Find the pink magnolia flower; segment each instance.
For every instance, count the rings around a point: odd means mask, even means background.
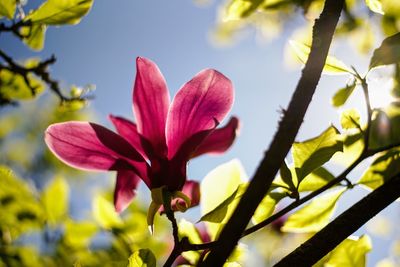
[[[162,204],[159,194],[159,188],[165,188],[175,196],[184,200],[189,207],[190,198],[198,203],[199,194],[198,183],[193,181],[187,181],[186,168],[187,162],[192,158],[207,153],[221,153],[227,150],[234,141],[239,124],[238,119],[233,116],[224,128],[216,129],[219,122],[223,120],[233,105],[234,93],[230,80],[216,70],[206,69],[200,72],[180,89],[171,103],[169,94],[165,80],[156,64],[147,59],[138,57],[137,62],[137,72],[133,94],[133,110],[136,120],[136,124],[124,118],[111,115],[109,117],[119,134],[95,123],[74,121],[54,124],[49,126],[45,134],[45,141],[49,148],[60,160],[73,167],[86,170],[112,170],[117,171],[117,178],[114,196],[114,202],[117,212],[121,211],[128,206],[135,194],[135,190],[140,180],[144,182],[152,192],[153,201],[148,216],[153,217]],[[182,208],[182,203],[176,202],[177,206]],[[180,191],[188,193],[188,197]]]

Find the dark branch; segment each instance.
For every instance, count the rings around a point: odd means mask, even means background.
[[[268,191],[275,176],[295,139],[308,107],[317,86],[328,52],[339,17],[343,6],[344,0],[327,0],[321,15],[319,19],[315,22],[312,45],[310,54],[294,94],[270,146],[258,168],[247,190],[240,201],[231,218],[222,231],[216,245],[211,251],[207,258],[201,266],[222,266],[233,250],[241,236],[252,215],[263,198]]]
[[[58,81],[54,80],[51,76],[49,70],[48,72],[48,67],[56,62],[56,59],[54,55],[48,59],[40,62],[35,66],[31,67],[26,67],[16,62],[8,55],[4,51],[0,50],[0,56],[4,61],[7,65],[0,64],[0,69],[6,69],[14,73],[18,74],[22,76],[26,84],[29,88],[34,97],[37,88],[30,83],[29,75],[34,75],[40,78],[44,82],[45,82],[50,90],[57,95],[61,103],[75,101],[84,101],[88,98],[80,97],[68,97],[63,94]],[[4,101],[4,104],[13,103],[12,100],[3,99],[0,94],[0,106]]]
[[[377,189],[355,204],[307,241],[275,265],[277,267],[308,266],[312,266],[349,236],[386,207],[400,197],[400,175],[397,175]]]

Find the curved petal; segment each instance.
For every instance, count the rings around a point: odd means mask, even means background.
[[[225,127],[215,130],[206,137],[202,143],[198,146],[196,150],[191,156],[193,158],[201,155],[207,153],[215,154],[219,154],[225,152],[233,143],[239,131],[240,124],[238,118],[232,117],[229,121]]]
[[[187,180],[183,187],[182,192],[186,195],[191,199],[191,207],[197,206],[199,204],[200,200],[200,195],[201,197],[200,190],[200,184],[196,181],[191,180]]]
[[[168,158],[174,157],[180,146],[196,133],[212,129],[215,127],[216,123],[222,121],[231,108],[233,103],[234,95],[233,87],[229,79],[222,74],[215,70],[208,69],[200,72],[194,78],[188,82],[179,90],[172,103],[168,114],[166,134],[168,150]]]
[[[140,134],[138,133],[136,124],[122,117],[116,116],[114,116],[110,114],[109,117],[110,121],[112,122],[116,129],[119,135],[120,135],[128,141],[132,146],[134,148],[146,159],[149,157],[145,154],[145,150],[142,144],[143,140],[141,138]]]
[[[75,168],[87,170],[117,170],[121,168],[121,160],[125,161],[134,168],[137,174],[143,179],[148,179],[148,166],[142,156],[123,138],[117,134],[100,125],[88,122],[82,122],[73,121],[61,123],[53,124],[48,127],[45,133],[45,141],[51,151],[63,162]]]
[[[129,205],[136,193],[135,191],[140,180],[140,176],[139,178],[134,171],[130,170],[120,170],[117,172],[116,185],[114,195],[114,205],[117,212],[121,212]]]
[[[137,60],[137,73],[134,87],[133,98],[133,108],[138,128],[138,132],[144,136],[152,145],[155,152],[162,156],[166,154],[165,128],[170,99],[169,94],[165,80],[163,76],[155,63],[147,59],[138,57]]]

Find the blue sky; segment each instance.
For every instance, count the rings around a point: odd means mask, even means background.
[[[91,104],[98,114],[98,122],[110,126],[106,119],[109,113],[132,118],[131,94],[135,73],[135,58],[139,56],[148,57],[157,63],[166,78],[172,96],[186,82],[202,69],[207,68],[217,69],[231,79],[235,87],[236,98],[232,113],[241,119],[242,127],[241,133],[233,148],[221,157],[204,157],[194,160],[189,164],[189,176],[200,180],[214,167],[233,158],[239,158],[250,176],[256,168],[276,129],[280,115],[278,111],[286,106],[300,76],[300,70],[288,70],[283,61],[283,50],[290,35],[295,28],[286,29],[280,37],[267,44],[257,43],[252,33],[237,44],[224,48],[217,48],[209,42],[209,33],[215,23],[217,4],[202,8],[197,7],[193,2],[173,0],[169,1],[137,1],[127,0],[109,1],[97,0],[88,16],[78,26],[70,27],[50,28],[47,33],[45,48],[39,55],[45,57],[55,53],[58,62],[52,67],[53,75],[67,85],[73,83],[79,85],[96,84],[95,99]],[[330,106],[330,98],[336,90],[344,85],[346,78],[327,76],[323,76],[300,132],[299,139],[305,139],[315,136],[328,127],[331,121],[337,125],[339,113]],[[2,44],[10,54],[20,59],[37,55],[27,49],[15,39],[6,38]],[[365,61],[359,59],[350,48],[336,50],[341,57],[346,59],[348,64],[365,65]],[[385,256],[389,243],[376,240],[378,245],[373,251],[372,261]],[[343,210],[355,197],[345,197]],[[364,190],[357,190],[356,198],[366,194]],[[351,103],[362,108],[356,100]],[[392,211],[399,212],[393,206]],[[346,47],[340,44],[336,47]]]

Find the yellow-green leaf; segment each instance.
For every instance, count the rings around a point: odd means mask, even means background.
[[[252,218],[253,223],[256,224],[261,222],[270,217],[273,213],[278,202],[285,197],[286,197],[286,193],[272,192],[271,192],[263,199],[257,208]]]
[[[238,20],[242,18],[246,17],[252,14],[263,2],[263,0],[233,0],[226,8],[225,15],[224,13],[223,21],[227,21]]]
[[[316,137],[303,142],[295,142],[292,147],[292,155],[299,185],[303,179],[310,173],[316,169],[320,167],[330,159],[335,153],[339,151],[343,151],[343,143],[339,131],[335,127],[331,126],[322,133]]]
[[[16,9],[16,0],[1,0],[0,3],[0,18],[3,16],[7,17],[8,19],[12,19],[14,16]]]
[[[0,82],[1,86],[0,88],[0,92],[5,98],[17,100],[26,100],[34,98],[34,96],[39,94],[44,91],[44,87],[43,83],[32,75],[29,73],[27,79],[30,85],[30,88],[22,75],[18,74],[10,71],[6,69],[2,69],[0,72]],[[32,88],[34,88],[34,93],[32,92]]]
[[[329,172],[329,171],[322,167],[320,167],[312,172],[303,179],[299,186],[298,191],[301,192],[314,191],[322,187],[335,178],[335,176]]]
[[[196,227],[191,223],[183,219],[179,222],[178,228],[179,230],[179,235],[182,239],[182,237],[187,237],[191,244],[199,244],[203,242]],[[192,264],[195,265],[200,257],[200,253],[197,251],[187,251],[182,253],[182,256]]]
[[[369,65],[369,69],[380,66],[385,65],[393,64],[399,62],[400,60],[400,33],[397,33],[393,35],[384,39],[381,45],[381,46],[374,50],[374,52]]]
[[[234,193],[236,198],[239,185],[243,184],[247,177],[239,160],[233,160],[221,165],[220,165],[205,176],[201,183],[201,188],[202,196],[200,201],[201,211],[201,215],[206,215],[214,210]],[[210,235],[213,239],[216,235],[220,227],[220,223],[207,223],[207,227]],[[222,222],[223,223],[228,219],[235,206],[236,201],[232,200],[228,206]]]
[[[343,129],[359,129],[361,128],[360,123],[360,115],[357,109],[353,108],[351,109],[349,109],[342,112],[341,117],[341,125]]]
[[[113,204],[111,203],[106,199],[100,195],[98,195],[94,198],[93,205],[93,214],[95,219],[100,226],[106,229],[120,228],[123,224],[123,222],[116,211]]]
[[[280,169],[280,176],[282,181],[288,186],[291,191],[296,191],[296,187],[294,184],[294,183],[291,170],[289,168],[286,163],[286,161],[284,161]]]
[[[358,183],[366,186],[374,190],[383,184],[386,180],[391,178],[395,175],[399,173],[400,167],[400,152],[399,148],[394,150],[391,150],[377,157],[371,165],[366,171],[358,182]]]
[[[359,238],[354,237],[348,238],[340,244],[329,254],[323,260],[323,262],[318,262],[317,265],[331,267],[340,267],[344,266],[349,267],[366,267],[366,254],[372,250],[372,244],[370,238],[366,235]]]
[[[156,259],[154,255],[151,250],[147,249],[142,249],[135,251],[129,258],[129,263],[127,267],[156,267]]]
[[[20,29],[20,33],[23,37],[22,41],[29,47],[33,50],[38,51],[42,50],[44,46],[45,35],[47,28],[47,26],[43,24],[34,24],[30,26],[25,26]]]
[[[93,0],[46,0],[39,8],[35,10],[27,16],[25,18],[26,21],[29,21],[34,24],[60,25],[69,24],[75,24],[79,23],[83,16],[85,16],[89,11],[93,3]]]
[[[77,222],[70,220],[68,220],[65,225],[65,229],[63,238],[67,245],[74,248],[87,248],[89,245],[92,237],[96,234],[98,230],[98,226],[90,221],[81,221]]]
[[[50,224],[54,225],[61,222],[66,217],[68,213],[69,199],[69,187],[67,183],[63,177],[57,177],[52,180],[44,190],[41,195],[41,200],[43,204],[45,211],[47,215],[47,219]]]
[[[334,57],[330,56],[328,56],[325,63],[323,70],[324,74],[353,74],[353,70],[341,61]],[[304,64],[307,62],[308,57],[310,53],[311,47],[305,44],[292,40],[289,41],[289,42],[294,52],[300,61]]]
[[[336,191],[327,193],[319,197],[313,199],[313,201],[289,216],[287,220],[281,229],[281,230],[286,232],[303,233],[316,232],[320,230],[328,224],[334,212],[337,202],[340,197],[345,191],[347,189],[342,189]]]
[[[381,0],[365,0],[366,4],[372,12],[378,13],[384,15],[384,12],[383,12]]]
[[[349,85],[346,85],[346,87],[339,89],[332,98],[331,102],[334,107],[339,107],[345,104],[345,103],[353,92],[356,87],[356,83],[355,82]]]

